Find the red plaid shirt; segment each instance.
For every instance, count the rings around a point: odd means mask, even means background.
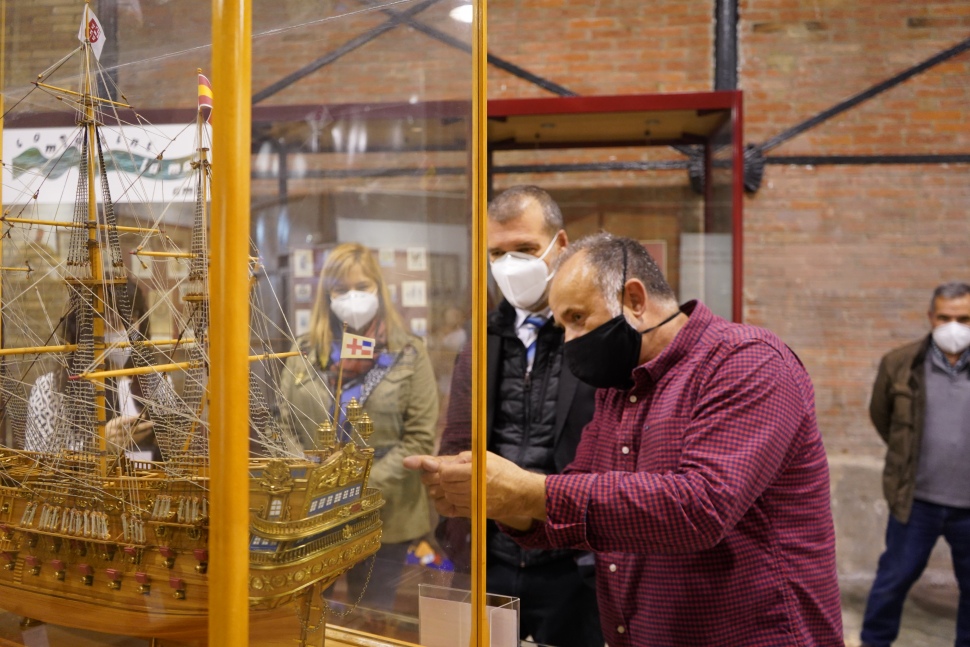
[[[843,647],[827,461],[815,417],[813,387],[800,361],[776,336],[762,329],[730,323],[713,315],[702,303],[690,303],[683,309],[691,318],[661,355],[634,370],[635,385],[629,390],[599,390],[594,419],[586,426],[575,460],[565,474],[547,477],[547,522],[526,533],[511,532],[524,546],[565,547],[596,551],[598,595],[604,636],[611,647],[635,646],[652,647]]]

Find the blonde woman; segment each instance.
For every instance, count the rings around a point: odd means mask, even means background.
[[[331,250],[319,279],[309,333],[298,341],[304,356],[289,358],[282,379],[282,392],[287,401],[280,409],[284,425],[307,449],[314,446],[317,426],[332,415],[338,372],[343,368],[343,404],[355,396],[373,422],[374,431],[368,443],[377,450],[368,486],[381,489],[386,503],[382,511],[383,544],[377,556],[363,605],[390,610],[396,597],[396,588],[410,543],[430,532],[429,502],[418,475],[403,468],[402,459],[408,455],[430,453],[433,449],[438,408],[436,386],[427,350],[421,340],[407,332],[402,319],[391,304],[386,283],[372,254],[359,243],[344,243]],[[377,340],[373,359],[340,359],[339,352],[344,322],[350,332]],[[363,563],[348,573],[349,602],[355,603],[367,578],[369,564]]]

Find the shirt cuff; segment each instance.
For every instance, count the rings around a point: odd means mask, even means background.
[[[546,516],[545,531],[547,540],[553,547],[572,548],[580,550],[594,550],[588,541],[587,530],[589,506],[593,490],[599,475],[595,474],[571,474],[567,475],[549,475],[546,480]]]
[[[526,548],[545,548],[547,545],[545,539],[545,524],[534,520],[532,526],[527,530],[520,530],[510,527],[498,522],[496,524],[500,531],[512,538],[519,544]]]

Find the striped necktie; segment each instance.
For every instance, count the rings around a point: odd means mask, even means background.
[[[536,349],[538,334],[539,329],[546,323],[547,318],[540,315],[529,315],[522,324],[523,334],[520,338],[526,337],[523,341],[530,340],[526,345],[528,370],[532,370]]]

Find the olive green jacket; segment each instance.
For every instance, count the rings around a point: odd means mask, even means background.
[[[420,340],[412,338],[398,354],[397,359],[364,403],[363,408],[373,422],[373,434],[367,442],[375,448],[377,458],[372,467],[368,486],[380,489],[386,502],[382,514],[384,543],[401,543],[421,537],[431,530],[429,501],[419,473],[405,469],[402,462],[404,457],[413,454],[433,454],[438,410],[437,388],[427,350]],[[306,448],[313,448],[317,426],[333,413],[333,396],[329,391],[315,351],[310,351],[306,357],[298,356],[289,358],[281,380],[281,392],[286,401],[280,406],[282,426]]]
[[[870,417],[877,431],[888,446],[883,476],[883,490],[891,513],[901,524],[908,521],[913,501],[918,463],[923,435],[926,400],[924,364],[929,347],[930,337],[926,338],[891,351],[882,358],[874,385],[870,406]]]

